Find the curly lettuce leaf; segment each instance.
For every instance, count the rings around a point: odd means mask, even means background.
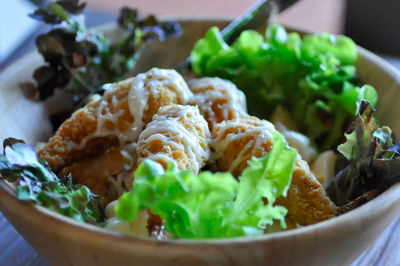
[[[357,51],[353,41],[349,38],[345,36],[336,36],[331,34],[325,33],[321,33],[323,34],[306,35],[303,40],[302,47],[302,51],[304,56],[311,59],[320,55],[330,53],[338,59],[342,65],[352,65],[356,62],[357,58]]]
[[[202,72],[206,69],[206,65],[210,58],[212,58],[214,54],[218,54],[218,53],[227,49],[228,45],[224,41],[217,27],[212,27],[206,34],[205,39],[201,39],[196,43],[197,49],[200,53],[195,53],[191,55],[191,60],[195,71],[200,74],[206,74]]]
[[[161,165],[153,161],[146,160],[141,163],[135,173],[134,186],[132,190],[121,197],[115,207],[117,217],[122,220],[131,221],[135,219],[139,209],[150,209],[153,213],[161,216],[165,221],[167,231],[181,238],[215,238],[256,235],[263,234],[265,228],[276,220],[280,221],[282,229],[286,227],[284,218],[288,210],[281,206],[273,206],[277,197],[285,196],[291,181],[292,172],[297,154],[296,150],[288,147],[286,142],[281,134],[277,132],[274,135],[274,145],[270,153],[263,158],[253,158],[239,179],[240,183],[229,173],[220,173],[202,172],[196,176],[190,171],[179,171],[172,163],[168,165],[168,169],[164,170]],[[265,205],[263,198],[268,201]]]
[[[20,140],[9,138],[4,141],[4,154],[0,156],[0,178],[12,183],[16,183],[18,199],[27,202],[32,202],[79,221],[96,224],[101,222],[103,215],[103,199],[99,196],[92,193],[86,186],[73,184],[71,178],[67,176],[64,180],[60,180],[51,170],[46,161],[37,157],[36,152],[32,145],[26,144]]]
[[[348,161],[348,165],[341,171],[334,178],[327,188],[327,192],[330,197],[339,207],[369,191],[376,189],[380,192],[396,182],[400,181],[400,143],[395,144],[390,128],[386,126],[380,127],[376,124],[373,115],[375,111],[371,104],[364,100],[360,104],[359,111],[352,125],[351,132],[346,135],[346,142],[338,146],[338,150]]]
[[[301,131],[311,138],[322,150],[335,148],[343,137],[343,131],[356,113],[361,100],[366,99],[374,106],[378,98],[375,89],[369,85],[359,86],[355,63],[357,59],[357,53],[356,46],[352,40],[344,36],[336,36],[328,34],[320,34],[306,35],[302,40],[298,33],[288,33],[281,25],[273,24],[267,28],[264,36],[257,32],[252,30],[243,31],[232,46],[225,43],[217,27],[212,27],[203,38],[196,43],[191,53],[193,70],[198,74],[205,76],[218,76],[225,79],[229,79],[245,92],[247,99],[249,112],[260,117],[268,118],[275,108],[280,105],[286,108],[295,120]]]

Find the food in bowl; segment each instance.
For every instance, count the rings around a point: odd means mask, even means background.
[[[115,212],[120,221],[114,219],[106,225],[110,228],[121,228],[124,220],[133,220],[129,227],[135,232],[139,231],[134,225],[138,223],[134,219],[141,209],[152,212],[151,217],[159,214],[158,220],[165,220],[165,233],[161,234],[163,238],[172,233],[176,237],[208,238],[259,234],[277,219],[285,229],[287,222],[293,229],[297,224],[306,225],[333,217],[337,209],[326,196],[321,186],[308,167],[293,148],[287,148],[285,140],[270,122],[248,115],[245,108],[245,96],[230,82],[216,78],[196,79],[189,83],[197,89],[190,90],[183,78],[176,71],[155,68],[128,80],[111,85],[101,98],[76,111],[71,118],[64,122],[52,138],[38,150],[38,156],[47,161],[54,172],[61,176],[70,175],[73,181],[85,184],[93,191],[107,197],[105,201],[116,200],[106,189],[114,183],[107,183],[113,175],[101,180],[102,173],[86,176],[75,173],[83,173],[85,168],[92,166],[96,157],[113,156],[115,150],[129,152],[127,146],[134,147],[128,156],[134,160],[131,167],[116,169],[114,163],[108,163],[110,169],[105,168],[101,170],[132,181],[133,171],[135,176],[132,190],[123,196],[115,206]],[[215,162],[216,171],[220,170],[225,173],[200,172],[207,162]],[[250,168],[246,166],[250,159]],[[239,178],[239,184],[234,177]]]
[[[241,129],[247,129],[245,133],[254,130],[256,133],[258,129],[259,135],[255,134],[252,139],[258,139],[259,136],[266,132],[272,133],[270,131],[273,131],[270,124],[257,118],[247,116],[242,114],[245,117],[242,121],[235,121],[235,115],[231,115],[233,118],[229,118],[230,108],[222,109],[222,113],[228,113],[227,118],[224,117],[222,121],[216,122],[208,119],[205,119],[206,115],[206,111],[201,112],[199,110],[197,112],[193,110],[193,108],[185,107],[187,104],[181,104],[186,101],[182,101],[180,105],[168,105],[164,107],[161,107],[161,110],[156,110],[152,115],[158,113],[154,118],[151,115],[148,116],[151,117],[148,122],[153,123],[151,128],[147,132],[145,127],[146,134],[141,140],[140,135],[137,137],[142,145],[144,145],[148,142],[153,143],[149,140],[154,140],[154,143],[157,143],[157,138],[162,139],[160,136],[163,136],[164,139],[169,139],[174,141],[169,142],[173,144],[170,147],[176,147],[176,145],[173,145],[174,143],[179,143],[177,136],[174,136],[174,134],[179,136],[180,133],[187,131],[188,133],[187,135],[191,135],[190,140],[195,140],[197,135],[204,135],[207,136],[209,134],[205,133],[207,130],[199,130],[202,132],[201,134],[190,132],[189,128],[193,127],[195,125],[201,128],[203,127],[206,128],[206,124],[208,128],[213,130],[220,130],[216,132],[227,130],[229,132],[235,133],[237,131],[241,133]],[[96,145],[91,144],[94,146],[94,149],[92,147],[87,147],[84,145],[81,146],[81,149],[77,150],[78,152],[72,152],[73,155],[70,154],[70,151],[67,150],[65,159],[55,160],[54,164],[56,165],[54,169],[57,172],[59,167],[64,169],[65,162],[68,162],[66,164],[72,163],[70,162],[83,163],[80,159],[85,158],[85,157],[93,157],[93,155],[101,154],[103,156],[103,151],[111,151],[114,152],[114,150],[110,149],[116,146],[123,146],[117,137],[118,141],[116,141],[111,138],[111,140],[108,138],[107,133],[117,129],[117,136],[124,139],[124,134],[128,134],[130,138],[132,136],[133,139],[135,139],[134,136],[140,134],[137,132],[135,130],[144,126],[143,118],[138,121],[134,119],[135,117],[132,113],[138,113],[144,116],[146,114],[138,112],[136,109],[130,107],[128,100],[128,108],[126,108],[126,103],[123,102],[124,96],[122,95],[122,104],[120,105],[121,107],[125,105],[125,108],[115,108],[115,106],[119,106],[118,101],[118,92],[114,91],[115,95],[111,91],[108,91],[107,89],[101,101],[104,101],[108,96],[110,100],[105,100],[107,102],[112,106],[109,108],[112,115],[111,116],[115,115],[119,118],[114,121],[119,121],[114,123],[115,124],[105,123],[106,130],[100,131],[100,143],[96,143]],[[208,181],[207,175],[214,176],[210,173],[206,175],[203,175],[204,177],[199,177],[196,179],[190,177],[188,172],[182,173],[179,170],[184,170],[191,167],[187,165],[195,165],[194,169],[190,169],[195,172],[202,168],[199,165],[204,164],[205,159],[207,156],[196,157],[196,159],[191,161],[189,160],[185,167],[178,170],[176,165],[174,167],[173,164],[170,166],[169,164],[161,160],[158,161],[156,160],[150,161],[153,162],[155,161],[161,164],[163,167],[160,167],[160,165],[146,161],[142,158],[153,157],[154,158],[162,158],[165,159],[169,157],[164,154],[174,150],[167,145],[160,147],[160,145],[152,145],[155,147],[151,148],[151,152],[146,152],[143,155],[140,155],[144,162],[148,162],[143,164],[145,166],[141,167],[137,177],[134,179],[137,180],[134,182],[142,180],[143,184],[146,185],[146,177],[155,180],[149,180],[157,183],[158,181],[162,182],[164,181],[167,182],[168,180],[167,176],[170,176],[173,182],[175,177],[175,181],[179,181],[181,179],[187,178],[182,181],[184,185],[189,185],[184,182],[188,182],[190,185],[192,181],[187,180],[197,180],[198,183],[196,183],[201,185],[201,181]],[[267,216],[268,218],[279,218],[275,220],[280,220],[281,224],[287,223],[288,225],[291,224],[290,221],[283,219],[282,214],[285,212],[283,208],[278,208],[279,206],[275,206],[273,200],[276,198],[279,198],[277,195],[284,194],[285,188],[280,187],[272,187],[277,193],[275,195],[268,195],[267,189],[260,192],[257,189],[249,190],[255,194],[255,196],[260,196],[256,205],[249,205],[245,207],[250,208],[247,210],[250,214],[256,213],[255,210],[260,210],[259,213],[266,216],[263,217],[263,223],[260,223],[260,228],[257,227],[259,226],[259,221],[255,221],[250,218],[256,218],[258,216],[255,214],[249,217],[248,213],[246,214],[246,219],[240,217],[234,217],[237,220],[232,220],[234,215],[228,215],[225,216],[231,219],[229,221],[231,224],[242,226],[241,230],[237,230],[237,228],[234,228],[236,230],[224,228],[229,232],[228,236],[238,235],[238,232],[243,232],[245,235],[261,234],[266,224],[268,224],[265,219]],[[115,206],[115,212],[117,216],[120,216],[121,218],[126,218],[127,221],[133,217],[150,217],[152,221],[157,220],[156,225],[157,227],[162,229],[164,225],[162,221],[160,222],[160,218],[156,216],[155,213],[149,213],[148,211],[147,214],[142,212],[138,212],[138,206],[134,206],[140,203],[142,206],[147,207],[149,205],[157,206],[158,210],[161,212],[161,208],[160,205],[153,205],[154,202],[151,202],[147,199],[147,202],[140,202],[141,198],[138,200],[138,195],[136,193],[139,193],[138,190],[132,190],[132,193],[124,194],[127,195]],[[269,145],[266,145],[264,150],[260,149],[257,151],[258,146],[254,146],[256,153],[258,152],[261,153],[270,152],[271,156],[264,158],[264,161],[261,160],[261,162],[256,160],[250,164],[250,169],[248,170],[250,173],[258,172],[251,168],[252,165],[253,167],[260,167],[259,165],[265,164],[268,165],[269,160],[272,160],[273,155],[278,156],[276,154],[282,155],[287,152],[291,155],[287,157],[292,158],[293,161],[293,152],[289,152],[291,150],[284,148],[285,145],[277,145],[277,143],[284,143],[282,139],[280,139],[279,134],[276,134],[276,139],[273,138],[271,142],[271,137],[265,141],[268,143],[269,140]],[[226,186],[227,189],[225,191],[219,191],[219,196],[227,197],[224,198],[226,205],[230,205],[231,209],[236,210],[233,206],[238,206],[240,202],[240,199],[243,201],[243,197],[246,198],[249,194],[244,194],[245,196],[239,197],[240,191],[250,188],[241,184],[246,184],[245,182],[234,183],[236,182],[229,174],[225,175],[224,180],[226,181],[226,184],[231,184],[229,186]],[[246,156],[237,156],[236,158],[235,155],[239,155],[235,152],[229,152],[226,155],[227,158],[222,157],[225,155],[221,155],[221,158],[214,159],[216,160],[216,165],[209,165],[210,170],[215,170],[212,167],[222,168],[226,166],[226,170],[229,170],[231,168],[234,176],[240,176],[240,173],[243,170],[238,167],[238,171],[235,166],[238,163],[234,161],[237,160],[237,158],[240,166],[242,164],[245,165],[247,163],[246,160],[239,160]],[[300,178],[300,180],[311,180],[312,182],[307,184],[312,184],[310,186],[315,186],[318,192],[317,195],[321,195],[322,201],[318,200],[317,203],[328,202],[327,206],[330,206],[332,203],[326,198],[320,184],[315,179],[302,161],[298,164],[301,172],[306,173],[304,179]],[[168,222],[173,221],[173,219],[180,220],[176,218],[180,210],[183,217],[188,216],[187,213],[190,213],[191,209],[189,208],[186,209],[182,207],[182,205],[176,204],[173,206],[171,205],[171,200],[168,207],[174,210],[169,213],[172,217],[164,216],[169,218]],[[130,159],[130,164],[136,164],[134,162],[135,159],[131,157],[136,157],[129,154],[129,151],[134,150],[136,145],[133,144],[126,149],[124,148],[119,151],[115,151],[116,157],[123,158],[124,161],[126,158]],[[167,132],[162,131],[162,127],[156,125],[166,123],[165,121],[168,121],[168,119],[183,119],[183,122],[181,124],[177,122],[175,123],[177,127],[181,127],[182,130],[176,131],[176,128],[172,129],[169,127],[170,131]],[[194,227],[189,223],[189,225],[185,227],[179,227],[173,236],[176,237],[180,235],[187,236],[187,237],[199,237],[199,235],[193,234],[195,230],[185,230],[189,228],[192,229]],[[55,142],[55,145],[47,144],[43,149],[45,152],[49,145],[57,148],[61,147],[62,152],[61,152],[62,157],[64,154],[63,139],[65,136],[67,139],[71,133],[60,134],[54,138],[61,138],[60,142]],[[208,233],[207,230],[212,225],[211,222],[215,221],[213,219],[220,216],[212,215],[212,219],[199,221],[199,225],[203,225],[204,232]],[[137,127],[133,127],[135,130],[127,132],[123,130],[126,124],[131,125],[130,123],[135,123],[138,122],[136,125],[142,125]],[[13,147],[28,147],[22,144],[12,143],[13,144],[7,145],[8,155],[10,155],[11,150],[13,150]],[[96,100],[91,103],[78,112],[81,112],[83,116],[85,115],[85,110],[89,110],[89,114],[92,107],[95,109],[93,106],[96,102]],[[196,122],[194,123],[185,122],[185,117],[189,113],[191,118],[197,117]],[[68,125],[68,122],[65,125],[65,129],[71,129],[72,124],[72,132],[75,128],[73,127],[80,124],[80,122],[76,124],[72,123]],[[186,194],[180,195],[177,193],[171,196],[181,197],[180,199],[185,201],[189,198],[186,197]],[[220,208],[216,208],[216,214],[225,214],[223,207]],[[175,226],[180,225],[178,222],[184,222],[193,221],[189,219],[194,217],[189,217],[187,220],[174,221],[178,223],[175,223]],[[272,152],[276,145],[281,147],[282,150],[280,152]],[[265,210],[268,209],[273,210],[274,216],[271,213],[270,216],[274,217],[268,217]],[[217,138],[221,136],[217,132],[214,135],[210,132],[209,135],[211,136],[211,138]],[[159,153],[154,153],[155,148],[160,148],[162,152],[163,156],[160,156]],[[157,230],[159,236],[162,238],[166,237],[162,230]],[[235,134],[227,134],[231,139],[240,139]],[[162,102],[155,100],[155,103],[160,103],[161,104],[164,99],[168,99],[168,97],[157,98]],[[332,208],[323,208],[323,210],[331,210],[331,214],[327,216],[333,217],[334,212],[332,212],[333,207]],[[182,157],[187,157],[192,154],[184,152],[180,153]],[[240,151],[245,149],[240,149],[240,145],[235,145],[236,143],[232,147],[233,151],[234,151],[236,147]],[[245,170],[240,178],[241,181],[246,180]],[[246,224],[245,228],[242,224],[245,219],[250,221],[250,224]],[[218,150],[219,145],[217,141],[213,145],[215,150]],[[40,162],[37,165],[40,171],[48,171],[43,169],[43,167],[40,167]],[[383,140],[383,138],[374,139],[373,142],[375,143]],[[93,164],[97,160],[93,158],[88,158]],[[186,143],[187,145],[181,145],[185,147],[196,144],[191,142],[190,144]],[[129,175],[129,170],[132,170],[134,166],[131,169],[122,169],[122,174],[125,171],[128,170],[128,174]],[[48,157],[50,162],[51,159],[56,158],[51,154]],[[260,128],[269,128],[269,130],[261,131],[259,130]],[[207,149],[203,149],[202,154],[207,154]],[[90,182],[91,179],[84,179],[82,181],[83,184],[85,181]],[[185,115],[174,115],[174,109],[176,113],[185,114]],[[111,217],[113,214],[112,207],[109,212]],[[283,163],[287,163],[290,166],[291,159]],[[214,199],[215,201],[208,204],[217,203],[217,197]],[[107,110],[105,114],[100,112],[100,115],[107,116]],[[209,88],[205,88],[213,93],[215,89],[211,90]],[[204,221],[210,222],[208,226],[204,226],[206,224]],[[200,235],[200,237],[209,237],[209,235]],[[227,235],[215,235],[215,237],[227,236]],[[360,116],[364,111],[365,108],[361,109]],[[154,139],[153,135],[149,133],[155,133],[156,138]],[[133,118],[129,118],[129,112],[131,112],[131,115]],[[102,186],[100,181],[100,186],[99,187],[104,189],[104,186]],[[225,139],[222,138],[219,141],[224,142]],[[72,150],[74,145],[66,145],[66,147],[72,146]],[[201,198],[196,201],[197,203],[204,198]],[[210,208],[203,209],[203,212],[210,209]],[[276,230],[275,227],[270,228],[273,231]],[[147,151],[147,148],[140,149],[144,151]],[[172,202],[175,201],[175,204],[177,199],[173,198]],[[106,138],[102,139],[104,136],[102,134],[105,133]],[[371,121],[363,118],[363,121]],[[160,181],[158,177],[164,177]],[[216,232],[208,232],[212,234],[216,234]],[[291,176],[290,174],[286,174],[286,177]],[[265,202],[262,199],[263,197],[266,198]],[[170,107],[172,108],[172,110],[166,109]],[[119,175],[118,170],[116,174],[113,175]],[[72,179],[74,179],[74,174],[72,174]],[[169,227],[173,227],[173,222]],[[292,223],[295,227],[296,222]],[[243,110],[241,110],[238,113],[242,113]],[[71,120],[74,121],[74,115]],[[127,142],[136,142],[132,140]],[[59,156],[60,154],[56,153],[55,155]],[[205,206],[214,206],[214,205],[205,205]],[[69,174],[66,169],[65,173]],[[218,108],[219,104],[215,104]],[[233,113],[235,113],[237,110],[235,109]],[[394,151],[393,157],[396,155]],[[72,189],[72,185],[68,189]],[[211,102],[211,107],[214,104]],[[78,131],[78,136],[81,131]],[[89,135],[94,132],[89,132]],[[246,139],[246,134],[243,134]],[[167,152],[162,149],[167,149]],[[291,178],[286,178],[286,181]],[[90,187],[92,186],[90,184],[87,184]],[[147,192],[152,192],[147,189]],[[120,118],[118,116],[121,115],[122,118]],[[97,186],[99,183],[95,182]],[[221,81],[222,83],[227,81]],[[239,106],[244,104],[238,104]],[[106,108],[100,110],[106,110]],[[159,115],[158,112],[162,112]],[[176,132],[180,132],[177,135]],[[272,146],[271,143],[275,143]],[[114,156],[110,155],[110,158]],[[59,164],[63,166],[57,166]],[[127,180],[122,177],[123,180]],[[147,184],[147,188],[150,186]],[[142,191],[146,191],[144,188]],[[110,196],[110,200],[113,198]],[[191,205],[193,201],[190,201]],[[186,214],[182,210],[186,211]],[[304,224],[308,224],[305,221]],[[128,224],[128,227],[132,227]],[[113,113],[112,108],[115,112]],[[252,155],[251,151],[249,154]],[[191,83],[196,83],[196,81]],[[125,82],[125,84],[130,82]],[[116,87],[121,87],[118,85]],[[237,92],[236,94],[241,94]],[[370,117],[370,115],[365,117]],[[83,121],[88,119],[83,119]],[[60,131],[63,127],[62,125]],[[202,139],[207,139],[207,137]],[[136,146],[137,151],[138,146]],[[131,156],[126,156],[127,154]],[[79,167],[77,167],[79,172]],[[175,182],[175,184],[180,182]],[[167,188],[171,186],[166,186]],[[137,223],[137,221],[132,223]],[[95,127],[98,128],[98,125]],[[83,136],[84,139],[86,136]],[[250,179],[247,177],[247,180]],[[297,189],[294,191],[297,192]],[[48,196],[50,193],[47,193]],[[233,221],[237,222],[236,224]],[[112,132],[111,136],[114,132]],[[97,134],[93,134],[97,136]],[[223,149],[225,153],[225,149]],[[349,158],[353,158],[351,156]],[[252,183],[250,181],[246,181]],[[137,187],[141,187],[139,185]],[[228,189],[230,187],[231,190]],[[142,196],[142,194],[138,194]],[[164,200],[164,204],[166,204]],[[123,84],[124,82],[120,83]],[[129,96],[130,92],[128,93]],[[189,108],[190,110],[186,109]],[[69,172],[70,174],[72,171]],[[285,178],[282,179],[283,181]],[[104,105],[107,106],[107,104]],[[199,106],[200,104],[197,104]],[[206,110],[207,108],[204,108]],[[129,134],[132,133],[132,135]],[[173,138],[176,137],[176,139]],[[118,143],[118,145],[115,144]],[[96,150],[98,148],[99,150]],[[143,187],[146,188],[146,186]],[[193,188],[196,188],[195,186]],[[194,206],[191,206],[193,208]],[[123,216],[126,215],[126,217]],[[254,226],[256,224],[257,226]]]

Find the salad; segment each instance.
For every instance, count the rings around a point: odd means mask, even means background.
[[[136,10],[122,9],[118,22],[125,33],[117,43],[113,43],[100,33],[86,29],[79,14],[85,6],[77,1],[58,1],[34,13],[31,17],[56,25],[50,32],[37,38],[38,49],[46,63],[34,71],[39,99],[45,100],[57,90],[64,91],[71,101],[68,109],[52,117],[53,126],[58,129],[49,141],[35,148],[21,140],[10,138],[4,140],[4,154],[0,156],[0,178],[15,184],[19,200],[38,204],[76,220],[93,224],[128,234],[164,239],[201,238],[217,238],[258,235],[310,225],[345,213],[373,198],[400,179],[399,148],[389,127],[379,125],[373,116],[379,98],[373,86],[360,83],[355,65],[357,58],[356,44],[348,37],[319,34],[301,36],[297,33],[288,33],[281,25],[270,25],[263,34],[252,30],[244,31],[231,46],[224,42],[218,28],[213,27],[196,44],[191,52],[193,72],[198,76],[192,80],[182,76],[174,70],[153,68],[147,72],[128,78],[143,45],[156,39],[160,41],[181,33],[176,22],[159,22],[153,17],[140,19]]]

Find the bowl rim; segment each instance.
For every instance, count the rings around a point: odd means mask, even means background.
[[[215,245],[222,246],[235,244],[247,244],[257,242],[266,242],[284,238],[290,238],[301,235],[310,235],[316,230],[328,230],[335,227],[335,224],[353,223],[358,220],[354,220],[355,217],[362,217],[364,213],[368,213],[373,206],[381,206],[382,208],[397,205],[397,213],[400,213],[400,182],[396,183],[372,200],[361,206],[349,212],[333,218],[310,225],[290,230],[265,234],[260,236],[246,237],[219,238],[201,239],[177,239],[159,240],[152,238],[127,235],[98,226],[78,221],[58,213],[52,211],[44,207],[19,201],[15,190],[4,181],[0,179],[0,200],[3,196],[8,200],[0,201],[0,205],[5,204],[11,201],[13,206],[17,206],[38,217],[49,219],[66,226],[76,231],[92,234],[99,237],[106,238],[110,241],[117,240],[126,243],[147,245],[152,246],[156,243],[165,246],[173,246],[188,245],[192,246]],[[378,65],[400,85],[400,71],[380,57],[361,47],[357,46],[358,55]],[[38,55],[37,51],[33,50],[15,61],[0,72],[0,80],[7,78],[17,71],[14,69],[21,69],[25,66],[31,65],[31,58]],[[201,16],[194,17],[173,17],[180,22],[191,22],[204,20],[218,22],[228,22],[228,18]],[[315,33],[303,29],[284,25],[284,27],[290,31],[295,31],[301,33]],[[112,29],[116,24],[112,22],[96,27],[98,29],[103,31],[108,29]]]

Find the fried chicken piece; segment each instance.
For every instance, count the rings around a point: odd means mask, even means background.
[[[220,170],[225,171],[230,171],[234,176],[238,177],[247,166],[247,161],[253,157],[264,157],[272,148],[273,144],[272,134],[275,130],[274,126],[269,122],[252,116],[245,116],[237,120],[225,121],[216,125],[212,132],[212,137],[211,146],[213,150],[213,156]],[[292,177],[292,181],[286,197],[278,197],[276,204],[284,206],[288,209],[288,218],[301,225],[309,225],[335,216],[336,208],[326,195],[325,191],[312,173],[307,163],[299,156],[296,161]]]
[[[151,121],[152,117],[158,110],[162,106],[176,103],[181,104],[186,104],[192,94],[182,77],[174,70],[168,70],[153,68],[147,72],[117,83],[110,84],[101,99],[90,103],[73,113],[71,118],[65,121],[50,140],[39,151],[39,156],[48,161],[53,171],[57,172],[64,167],[86,158],[100,154],[112,147],[121,146],[130,142],[136,142],[140,133],[146,124]]]
[[[276,202],[277,205],[282,205],[288,209],[288,216],[301,225],[309,225],[334,217],[336,214],[336,207],[326,195],[325,191],[314,175],[312,173],[306,161],[299,158],[296,161],[292,176],[292,181],[287,193],[287,197],[279,197]]]
[[[106,204],[111,201],[115,200],[121,196],[123,192],[128,191],[132,188],[133,176],[133,170],[136,166],[137,159],[136,152],[136,144],[129,144],[122,147],[116,147],[103,154],[74,163],[62,169],[59,173],[60,178],[70,175],[75,183],[82,184],[88,186],[93,193],[104,196],[104,201]]]
[[[265,120],[261,120],[253,116],[245,115],[240,118],[234,120],[226,121],[216,124],[212,132],[212,136],[211,147],[213,151],[212,158],[216,161],[218,168],[222,171],[230,171],[234,176],[238,177],[247,166],[247,161],[254,157],[262,157],[270,151],[272,147],[272,132],[276,131],[273,124]]]
[[[138,163],[146,159],[150,159],[159,162],[166,168],[169,162],[173,161],[180,170],[192,170],[196,175],[209,158],[209,147],[210,133],[207,123],[200,114],[198,108],[194,106],[172,105],[160,107],[159,112],[153,117],[153,121],[149,123],[140,135],[137,145]]]
[[[189,88],[190,88],[194,95],[189,102],[189,104],[198,106],[201,114],[202,114],[208,123],[211,131],[215,124],[228,120],[232,120],[239,117],[244,114],[247,114],[246,107],[246,100],[245,96],[232,82],[215,77],[216,78],[206,78],[195,79],[188,81]]]

